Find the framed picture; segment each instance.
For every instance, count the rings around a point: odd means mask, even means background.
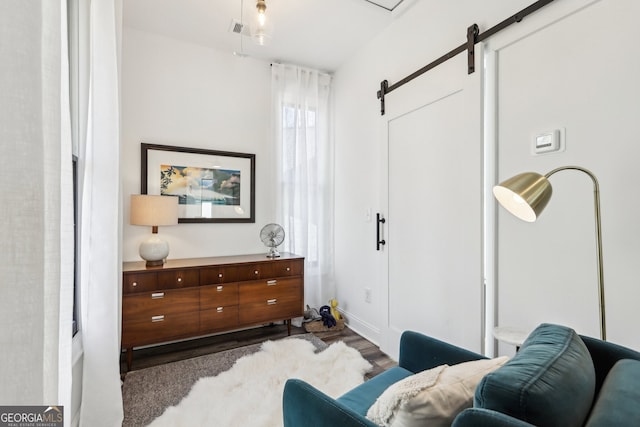
[[[176,196],[179,198],[179,223],[255,223],[255,154],[250,154],[141,143],[141,194]]]

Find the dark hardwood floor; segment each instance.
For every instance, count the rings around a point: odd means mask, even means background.
[[[269,326],[174,343],[134,350],[132,370],[136,370],[171,362],[218,352],[275,339],[287,337],[287,327],[283,323]],[[370,378],[396,365],[396,362],[380,351],[379,347],[359,335],[347,326],[339,331],[317,332],[313,334],[328,344],[341,340],[346,344],[358,350],[362,356],[372,364],[373,368],[365,377]],[[306,334],[305,328],[292,326],[291,335]],[[126,372],[126,358],[123,352],[121,356],[121,372],[123,379]]]

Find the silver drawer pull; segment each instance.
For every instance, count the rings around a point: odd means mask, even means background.
[[[139,284],[137,282],[133,282],[132,285],[134,287],[135,287]]]
[[[269,299],[268,301],[267,299],[267,304],[270,305],[275,305],[277,303],[277,299]]]
[[[161,292],[157,293],[152,293],[151,296],[152,299],[160,299],[164,298],[165,295],[164,292]]]
[[[272,286],[277,284],[277,280],[269,280],[265,283],[267,283],[267,286]]]
[[[218,286],[216,287],[218,288],[216,288],[218,292],[219,292],[223,291],[224,287],[225,286],[220,286],[222,285]]]
[[[222,307],[217,307],[217,311],[218,313],[222,313],[224,308]]]
[[[256,269],[254,272],[255,275],[258,275],[259,273],[258,269],[257,271]]]
[[[219,278],[222,278],[223,276],[222,272],[221,274],[220,272],[218,275]]]
[[[291,270],[290,267],[287,267],[286,270],[288,272]]]
[[[178,277],[177,280],[177,282],[182,282],[182,278],[180,277]]]
[[[164,321],[164,315],[159,315],[157,316],[152,316],[151,321],[154,322],[160,322]]]

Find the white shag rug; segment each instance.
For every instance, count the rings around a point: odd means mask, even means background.
[[[371,364],[363,358],[359,352],[340,341],[332,344],[323,351],[316,353],[314,345],[308,341],[296,338],[265,342],[259,352],[239,358],[231,369],[213,377],[202,378],[197,381],[189,393],[178,405],[167,408],[163,414],[151,423],[149,427],[180,427],[209,426],[230,427],[235,426],[268,427],[283,426],[282,397],[285,381],[290,378],[302,379],[332,397],[338,397],[363,382],[363,375],[372,368]]]

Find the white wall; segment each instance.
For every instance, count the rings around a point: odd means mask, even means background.
[[[635,311],[637,296],[638,225],[634,219],[640,215],[640,204],[632,186],[637,180],[630,174],[640,149],[634,137],[633,117],[638,117],[638,61],[631,54],[636,33],[631,16],[637,16],[638,4],[632,1],[601,0],[587,16],[575,22],[559,20],[551,31],[500,54],[498,131],[499,135],[498,169],[501,179],[527,169],[541,172],[571,162],[593,169],[601,180],[609,339],[640,349],[640,341],[630,326],[638,321]],[[475,21],[483,31],[533,2],[529,1],[465,1],[445,3],[420,0],[385,31],[338,70],[335,77],[336,131],[336,266],[338,297],[355,329],[376,341],[386,320],[381,317],[383,276],[382,255],[374,249],[375,223],[365,220],[365,210],[384,211],[381,201],[381,162],[385,161],[376,91],[384,78],[393,83],[465,41],[466,28]],[[500,213],[499,290],[497,312],[499,322],[528,328],[544,320],[571,324],[581,333],[598,336],[593,228],[588,177],[567,175],[551,178],[557,193],[541,222],[529,229]],[[500,34],[515,40],[540,25],[541,15],[548,24],[593,2],[591,0],[555,2]],[[567,128],[567,151],[558,157],[532,158],[527,150],[531,134],[553,125]],[[523,250],[529,255],[546,252],[555,260],[533,272],[516,275],[525,265]],[[531,296],[542,282],[552,282],[531,304]],[[364,287],[373,288],[372,303],[364,302]],[[574,198],[562,192],[573,189],[586,194]],[[518,238],[543,242],[528,248]],[[555,211],[564,216],[560,223],[550,224]],[[393,92],[387,96],[387,103],[393,103]]]
[[[602,231],[608,340],[640,349],[640,338],[630,326],[640,323],[636,302],[640,299],[639,275],[640,196],[635,189],[638,179],[632,175],[640,155],[636,122],[640,114],[640,59],[635,55],[637,34],[635,19],[640,13],[640,3],[632,0],[602,0],[598,1],[567,1],[562,5],[568,14],[545,14],[538,25],[523,28],[516,34],[491,41],[498,50],[498,161],[501,180],[525,170],[545,173],[558,166],[577,165],[590,169],[599,179],[602,205]],[[554,194],[547,208],[535,224],[526,224],[499,210],[499,322],[529,330],[544,321],[566,324],[586,335],[599,336],[596,257],[592,182],[585,173],[564,171],[550,177]],[[557,128],[566,130],[566,151],[534,157],[530,152],[531,138],[538,133]],[[581,38],[586,28],[589,40],[586,44]]]
[[[365,211],[371,207],[373,213],[386,211],[380,195],[382,162],[387,159],[381,149],[383,145],[382,120],[376,94],[382,80],[387,79],[391,85],[466,41],[467,26],[477,22],[481,30],[489,28],[508,16],[529,5],[530,1],[521,0],[506,2],[496,0],[481,2],[470,0],[451,2],[441,2],[420,0],[396,19],[388,28],[337,71],[334,79],[336,134],[336,268],[338,295],[342,308],[347,312],[351,326],[374,341],[379,342],[381,329],[384,323],[381,297],[383,293],[383,253],[375,251],[375,221],[365,221]],[[372,288],[372,303],[366,303],[364,299],[365,287]],[[387,103],[393,103],[394,92],[387,95]],[[429,146],[424,146],[425,152],[416,155],[428,155]],[[410,90],[411,84],[398,90]],[[341,182],[349,182],[348,186],[340,186]]]
[[[266,252],[258,237],[262,226],[274,219],[273,191],[269,142],[270,128],[270,63],[247,58],[240,58],[228,53],[131,29],[125,29],[123,39],[122,82],[122,172],[124,207],[123,261],[139,261],[138,245],[150,232],[150,228],[129,225],[129,195],[140,193],[140,142],[256,154],[256,222],[243,224],[180,224],[170,227],[160,227],[159,233],[168,241],[171,249],[170,258],[216,256]]]

